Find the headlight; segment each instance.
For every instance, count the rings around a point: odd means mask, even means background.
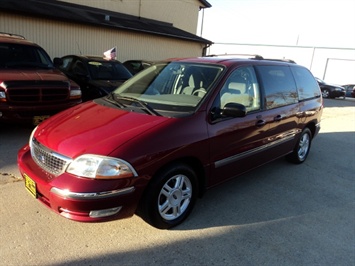
[[[71,89],[70,92],[70,99],[77,99],[81,98],[82,93],[80,89]]]
[[[1,102],[5,102],[6,100],[6,93],[4,91],[0,91],[0,100]]]
[[[67,168],[67,172],[78,176],[96,179],[112,179],[127,178],[137,176],[137,174],[133,167],[127,162],[123,160],[115,158],[88,154],[80,156],[73,161]]]
[[[29,141],[29,145],[32,149],[31,144],[32,146],[32,140],[35,133],[38,127],[37,125],[33,130],[30,136]]]

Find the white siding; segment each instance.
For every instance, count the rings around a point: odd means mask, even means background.
[[[71,54],[102,55],[103,52],[113,47],[117,46],[118,54],[117,59],[123,62],[130,59],[161,60],[166,58],[179,57],[200,56],[202,53],[203,45],[198,43],[169,38],[162,37],[146,34],[95,27],[78,24],[72,24],[65,22],[60,22],[44,19],[13,15],[0,12],[0,31],[19,34],[36,43],[43,47],[49,54],[53,58]]]

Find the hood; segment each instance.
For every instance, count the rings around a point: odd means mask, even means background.
[[[35,132],[34,137],[42,144],[54,151],[66,156],[73,158],[83,154],[92,154],[107,155],[120,146],[139,135],[168,120],[169,118],[125,111],[120,109],[99,105],[92,101],[74,107],[58,114],[40,124]]]
[[[15,69],[0,69],[0,79],[3,81],[8,81],[31,80],[29,81],[39,80],[52,81],[50,80],[61,81],[68,81],[69,79],[60,71],[56,69],[16,69],[16,71],[13,70]]]
[[[127,80],[90,80],[89,83],[91,86],[105,89],[108,93],[111,92],[117,88]]]

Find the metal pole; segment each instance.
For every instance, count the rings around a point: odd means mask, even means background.
[[[310,70],[312,70],[313,62],[315,53],[315,49],[317,48],[313,47],[313,50],[311,59]]]
[[[328,62],[330,58],[327,58],[327,59],[324,72],[323,79],[324,81],[325,79],[326,74],[328,63]]]
[[[202,13],[201,28],[200,37],[202,37],[203,31],[204,16],[204,9],[206,8],[202,8]]]

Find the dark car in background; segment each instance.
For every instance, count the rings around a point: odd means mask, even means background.
[[[352,95],[353,92],[355,88],[355,84],[345,84],[347,85],[342,85],[343,88],[344,86],[346,93],[346,97],[355,97],[355,95]]]
[[[332,98],[343,97],[345,98],[346,93],[344,88],[342,86],[338,85],[330,84],[318,78],[316,78],[317,81],[321,90],[323,98]]]
[[[61,58],[55,58],[54,62],[60,70],[64,72],[67,76],[79,84],[82,90],[82,95],[83,101],[86,101],[98,98],[107,95],[131,77],[133,76],[122,63],[116,60],[107,60],[98,56],[68,55]]]
[[[123,65],[132,73],[130,74],[134,75],[143,70],[154,64],[153,62],[144,60],[128,60],[123,63]]]
[[[15,122],[32,123],[36,125],[48,117],[68,108],[76,105],[82,102],[81,97],[81,91],[79,86],[60,71],[55,68],[49,56],[43,48],[19,35],[8,33],[0,33],[0,121]]]

